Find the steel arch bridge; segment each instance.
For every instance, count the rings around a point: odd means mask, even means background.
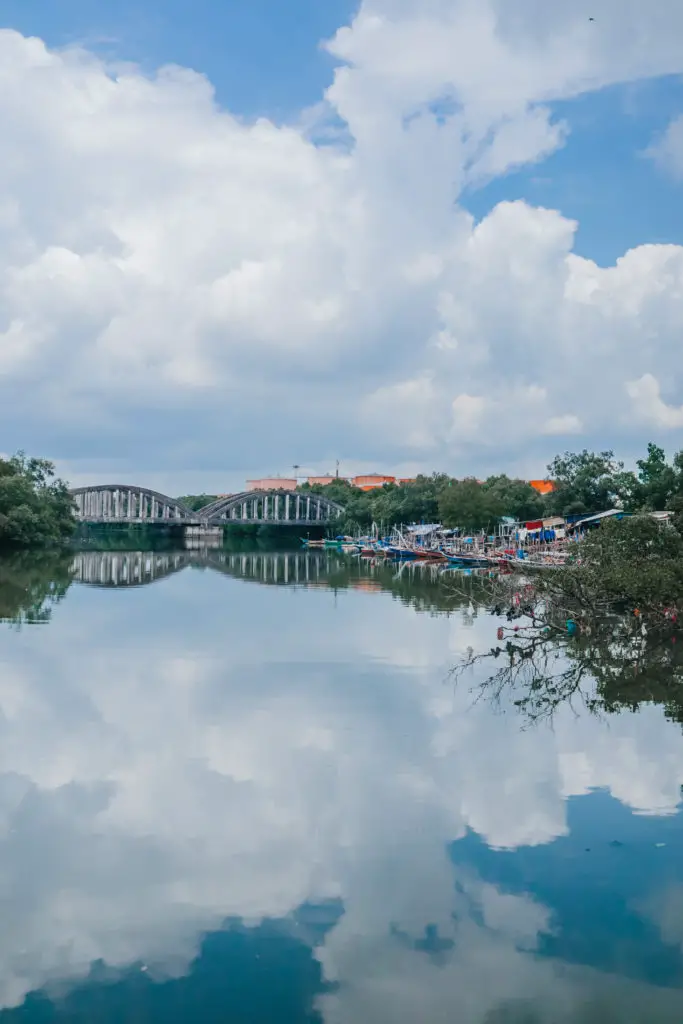
[[[213,526],[221,526],[233,522],[243,522],[268,523],[272,525],[302,525],[323,524],[333,522],[343,514],[344,510],[341,505],[319,494],[285,490],[249,491],[222,498],[194,513]]]
[[[327,525],[340,518],[344,511],[343,506],[320,494],[286,490],[260,491],[254,490],[224,497],[195,512],[175,499],[144,487],[116,484],[104,484],[95,486],[77,488],[70,491],[74,500],[76,517],[80,522],[94,524],[112,523],[177,525],[191,527],[218,528],[234,523],[268,524],[272,526],[298,526]]]

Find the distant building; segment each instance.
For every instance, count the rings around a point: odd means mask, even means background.
[[[403,484],[412,484],[416,483],[416,478],[399,478],[396,483]]]
[[[369,474],[367,475],[361,475],[354,477],[351,481],[352,485],[362,490],[367,491],[381,487],[387,484],[396,482],[395,476],[389,476],[377,474]]]
[[[330,475],[323,476],[314,476],[308,477],[307,481],[309,485],[319,485],[326,486],[334,482],[340,478]]]
[[[276,490],[295,490],[297,486],[297,480],[293,478],[288,478],[275,477],[271,478],[265,478],[246,481],[247,490],[267,491]]]
[[[375,473],[362,475],[351,478],[329,474],[316,476],[309,476],[306,482],[310,485],[327,486],[337,481],[342,480],[364,491],[368,491],[379,488],[389,483],[412,484],[416,482],[416,478],[404,478],[398,479],[394,476]],[[250,480],[246,482],[246,490],[259,490],[263,491],[278,490],[293,490],[304,481],[293,478],[270,477]]]
[[[536,490],[539,494],[544,495],[551,493],[555,490],[555,485],[552,481],[546,480],[531,480],[529,482],[530,486]]]

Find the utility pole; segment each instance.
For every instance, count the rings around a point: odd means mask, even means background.
[[[297,471],[301,468],[299,464],[293,464],[294,476],[296,482],[298,480]]]
[[[340,463],[338,459],[336,461],[336,477],[338,480],[339,476],[339,467]]]

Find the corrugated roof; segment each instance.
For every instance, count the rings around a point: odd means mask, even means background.
[[[600,521],[607,518],[618,516],[626,516],[629,514],[620,509],[611,509],[581,519],[571,525],[575,527],[594,522]]]

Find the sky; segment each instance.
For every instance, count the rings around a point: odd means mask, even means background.
[[[532,0],[259,0],[110,2],[106,0],[3,0],[0,4],[0,449],[50,456],[73,485],[130,481],[171,493],[232,491],[257,474],[328,471],[339,458],[342,473],[444,471],[458,476],[503,471],[538,478],[559,451],[609,447],[630,464],[652,439],[670,453],[683,447],[683,372],[678,354],[683,313],[683,9],[677,0],[581,0],[561,5]]]

